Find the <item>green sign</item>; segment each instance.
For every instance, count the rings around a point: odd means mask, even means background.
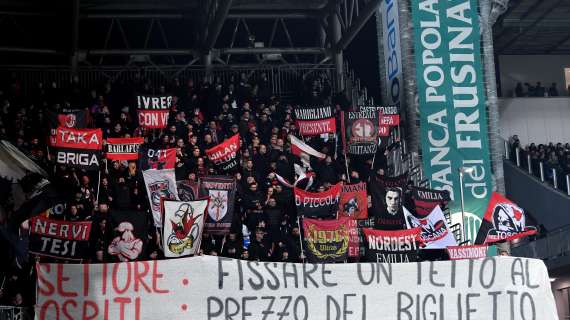
[[[477,5],[477,0],[412,0],[415,55],[419,104],[422,155],[425,174],[430,180],[433,188],[441,190],[448,190],[453,201],[450,206],[452,214],[461,216],[460,169],[465,168],[463,176],[465,219],[468,239],[474,240],[491,194],[492,190],[487,123],[483,81],[480,57],[480,36]]]

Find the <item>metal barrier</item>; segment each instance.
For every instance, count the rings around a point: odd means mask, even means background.
[[[567,195],[570,195],[570,175],[568,174],[564,176],[564,180],[559,180],[559,172],[555,168],[551,168],[550,170],[552,181],[552,185],[555,190],[559,190],[559,188],[563,188],[564,181],[565,183],[566,191],[565,189]],[[539,162],[539,167],[538,178],[540,178],[541,182],[548,182],[550,185],[550,175],[547,180],[545,169],[543,161]],[[526,158],[527,171],[529,175],[534,176],[532,166],[532,159],[529,153],[528,155],[527,153]],[[517,167],[521,168],[522,164],[520,155],[521,149],[516,147],[515,151],[516,159],[515,163]],[[505,140],[505,159],[509,161],[509,147],[507,142]],[[558,183],[562,181],[562,186]]]
[[[566,227],[550,232],[543,238],[532,241],[522,243],[518,246],[514,247],[512,251],[514,255],[532,258],[545,259],[551,259],[570,254],[570,226],[566,226]]]
[[[0,306],[0,320],[29,320],[33,319],[33,307],[24,307],[4,306]]]

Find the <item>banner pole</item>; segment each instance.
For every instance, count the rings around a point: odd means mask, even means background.
[[[98,203],[99,196],[100,192],[101,174],[101,170],[98,170],[98,182],[96,198],[96,202]]]
[[[300,233],[299,231],[300,246],[301,252],[301,256],[304,256],[303,244],[302,233],[300,221],[300,217],[298,215],[297,219],[297,223],[299,228]],[[304,257],[302,260],[304,264],[305,260]]]
[[[346,151],[344,152],[345,164],[345,165],[347,177],[347,180],[350,184],[351,182],[349,171],[348,164],[348,159],[347,161],[348,157]]]

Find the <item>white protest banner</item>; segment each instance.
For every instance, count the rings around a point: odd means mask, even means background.
[[[199,256],[171,260],[130,262],[113,264],[37,264],[38,280],[36,319],[194,319],[332,319],[487,319],[557,319],[556,309],[546,268],[543,261],[510,257],[496,257],[484,259],[394,264],[361,263],[349,264],[302,264],[246,261],[208,256]]]

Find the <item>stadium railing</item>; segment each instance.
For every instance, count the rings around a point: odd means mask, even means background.
[[[553,188],[570,196],[570,174],[565,174],[560,170],[556,170],[556,168],[546,169],[546,164],[542,161],[537,162],[537,166],[533,164],[530,154],[526,153],[523,149],[517,147],[514,150],[514,159],[512,159],[511,150],[513,150],[507,141],[504,141],[504,150],[505,148],[504,158],[514,164],[518,167],[528,172],[528,174],[538,179],[543,183],[545,183]]]
[[[24,320],[33,319],[33,307],[25,307],[5,306],[0,306],[0,320]]]

